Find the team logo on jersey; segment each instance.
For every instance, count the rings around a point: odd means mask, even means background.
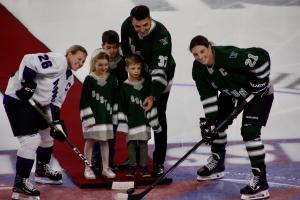
[[[159,40],[162,44],[163,45],[167,45],[168,43],[168,38],[166,37],[164,38],[163,38]]]
[[[238,55],[238,53],[237,53],[233,51],[232,51],[229,56],[230,59],[236,59]]]

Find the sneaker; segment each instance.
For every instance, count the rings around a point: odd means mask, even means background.
[[[109,179],[112,179],[116,177],[116,174],[109,168],[105,168],[107,169],[103,169],[102,174],[104,176]]]
[[[129,166],[128,169],[128,171],[126,175],[128,177],[134,177],[136,173],[136,167],[134,166]]]
[[[225,168],[224,163],[224,158],[222,158],[216,153],[212,153],[212,154],[208,159],[208,163],[204,166],[200,168],[197,172],[197,180],[200,181],[207,180],[220,179],[224,177],[224,172]]]
[[[147,168],[148,167],[141,167],[140,169],[140,173],[143,178],[150,177],[151,176]]]
[[[28,178],[23,178],[17,175],[15,179],[14,188],[13,186],[12,193],[12,200],[28,199],[35,200],[40,200],[40,191],[35,188],[29,180]]]
[[[153,173],[155,176],[159,176],[163,174],[164,172],[164,166],[162,165],[163,164],[153,163]]]
[[[266,173],[260,172],[262,171],[258,168],[252,168],[252,173],[253,173],[248,185],[243,188],[240,190],[241,198],[243,200],[249,200],[266,199],[270,197],[270,195],[268,189],[269,188],[266,177]]]
[[[62,178],[62,174],[59,172],[52,169],[49,164],[44,164],[38,161],[36,166],[35,175],[35,182],[45,184],[52,184],[59,185],[63,183]]]
[[[95,180],[96,178],[95,174],[91,168],[86,166],[84,171],[84,175],[85,179],[90,180]]]

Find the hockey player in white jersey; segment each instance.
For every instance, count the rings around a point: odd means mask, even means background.
[[[20,146],[17,152],[16,173],[12,194],[12,199],[17,200],[22,198],[35,199],[40,199],[40,192],[29,182],[29,178],[36,156],[36,162],[35,181],[40,183],[57,184],[62,184],[62,174],[52,169],[49,165],[53,147],[53,138],[63,142],[65,138],[58,130],[49,127],[46,122],[34,108],[29,104],[28,99],[33,98],[51,117],[56,126],[61,126],[66,134],[67,131],[63,122],[60,118],[60,109],[70,88],[74,82],[74,78],[71,70],[75,71],[83,66],[88,53],[85,48],[79,45],[73,45],[67,50],[65,55],[51,52],[45,53],[28,54],[23,57],[18,70],[9,80],[5,93],[3,102],[14,136],[18,139]]]

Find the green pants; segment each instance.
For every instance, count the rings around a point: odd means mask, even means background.
[[[147,166],[148,152],[148,141],[142,140],[131,140],[133,141],[128,141],[127,144],[128,155],[129,163],[130,166],[137,166],[138,163],[140,167],[145,167]],[[139,158],[136,157],[139,156]],[[139,161],[139,163],[136,162]]]

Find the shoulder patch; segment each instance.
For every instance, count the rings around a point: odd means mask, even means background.
[[[159,40],[162,45],[167,45],[168,43],[168,39],[169,38],[165,37]]]
[[[238,53],[233,51],[232,51],[229,56],[230,59],[236,59],[238,55]]]

